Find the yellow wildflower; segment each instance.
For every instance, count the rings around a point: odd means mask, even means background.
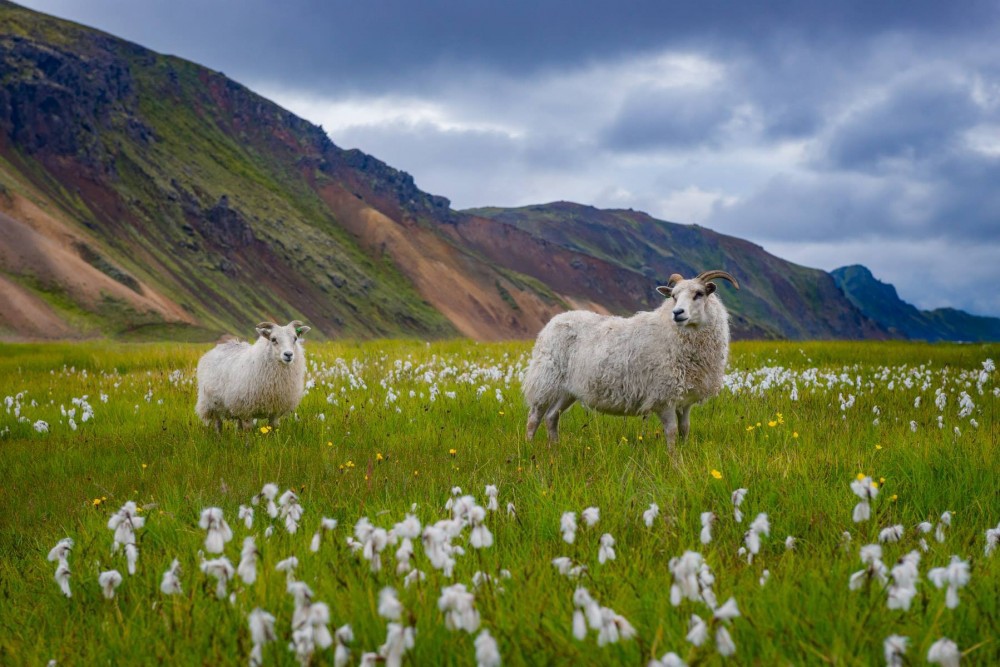
[[[876,444],[875,447],[876,450],[880,450],[882,449],[882,445],[878,444]]]
[[[797,431],[793,431],[792,437],[794,438],[792,439],[796,439],[800,436],[799,435]]]
[[[773,420],[768,422],[768,426],[772,428],[776,426],[778,422]]]
[[[94,498],[92,502],[93,506],[96,507],[100,505],[102,501],[101,500],[100,498]]]
[[[716,479],[722,479],[723,476],[721,472],[715,469],[712,469],[711,472],[712,477]]]
[[[272,427],[268,425],[267,425],[260,427],[259,432],[260,430],[260,433],[265,435],[269,433],[272,429]]]
[[[863,480],[865,476],[864,473],[861,473],[859,472],[856,477],[856,478],[858,481]]]
[[[383,455],[379,452],[377,452],[376,457],[376,461],[379,462],[383,461],[384,459]]]
[[[453,456],[453,457],[457,455],[457,449],[453,448],[449,449],[449,455]]]

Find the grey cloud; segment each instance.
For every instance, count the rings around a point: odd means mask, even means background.
[[[835,128],[825,150],[825,158],[834,168],[872,170],[887,161],[900,160],[915,163],[938,160],[956,149],[961,132],[983,118],[970,96],[971,92],[969,86],[950,82],[920,81],[901,90],[891,91],[887,99],[853,115],[842,126]]]
[[[601,132],[603,146],[608,149],[634,152],[689,148],[713,142],[722,126],[731,116],[731,106],[725,96],[713,91],[692,91],[679,88],[663,90],[637,91],[628,97],[612,123]]]

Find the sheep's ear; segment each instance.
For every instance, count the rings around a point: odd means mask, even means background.
[[[303,336],[311,330],[310,326],[301,325],[295,328],[296,333],[299,337]]]
[[[708,282],[707,284],[706,282],[706,292],[709,296],[717,290],[717,286],[716,284],[712,282]]]
[[[272,332],[272,329],[276,327],[277,325],[271,322],[262,322],[257,325],[256,330],[260,337],[265,338],[269,338]]]
[[[667,286],[657,286],[656,291],[666,298],[670,298],[672,295],[672,288]]]

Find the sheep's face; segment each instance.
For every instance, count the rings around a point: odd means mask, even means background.
[[[698,280],[681,280],[667,287],[657,287],[658,292],[672,301],[672,306],[671,310],[674,322],[681,326],[696,326],[705,321],[708,316],[708,299],[716,291],[716,285],[711,282],[702,282]]]
[[[276,361],[282,364],[288,365],[293,363],[297,355],[302,353],[301,341],[303,335],[311,329],[297,321],[293,321],[284,327],[267,321],[257,326],[257,332],[266,343],[271,354]]]

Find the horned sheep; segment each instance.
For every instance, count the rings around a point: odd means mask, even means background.
[[[286,414],[296,409],[303,395],[306,365],[302,337],[311,328],[296,320],[283,327],[271,322],[262,322],[255,327],[259,337],[252,345],[246,341],[233,340],[221,343],[201,357],[197,367],[198,397],[195,411],[206,425],[213,425],[218,432],[224,419],[237,420],[243,428],[250,428],[253,418],[266,418],[273,427]]]
[[[673,273],[667,285],[656,290],[669,300],[655,310],[639,312],[627,318],[573,310],[553,317],[538,335],[522,387],[530,411],[527,423],[527,440],[531,440],[543,418],[549,440],[557,440],[559,415],[577,401],[599,412],[618,415],[645,415],[654,412],[661,420],[667,445],[672,449],[678,434],[685,439],[690,427],[690,407],[717,394],[723,385],[729,345],[728,313],[716,293],[715,279],[726,279],[739,289],[737,280],[725,271],[707,271],[688,281]]]

